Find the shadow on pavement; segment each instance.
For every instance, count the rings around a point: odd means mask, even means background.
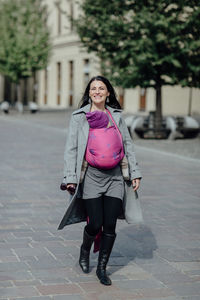
[[[153,257],[153,252],[158,248],[155,236],[154,235],[151,230],[151,228],[146,225],[129,225],[129,226],[120,230],[117,237],[116,246],[114,249],[113,254],[111,254],[111,258],[108,265],[113,267],[109,271],[110,274],[115,273],[115,272],[129,264],[129,262],[136,260],[134,259],[151,260]]]
[[[126,235],[127,235],[130,241],[128,244],[129,244],[129,250],[133,259],[135,258],[139,258],[150,259],[153,257],[153,251],[157,249],[158,248],[157,244],[156,239],[150,228],[146,225],[134,225],[129,227],[120,231],[122,232]],[[122,253],[123,251],[123,244],[122,246]]]

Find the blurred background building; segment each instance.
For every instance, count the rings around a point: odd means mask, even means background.
[[[40,109],[65,109],[71,107],[76,108],[81,98],[86,85],[91,77],[100,73],[98,61],[98,58],[91,54],[88,54],[81,44],[78,36],[75,32],[72,22],[66,16],[66,12],[72,19],[78,17],[79,11],[78,3],[72,0],[62,0],[58,1],[52,0],[45,0],[49,10],[49,15],[48,24],[50,28],[53,48],[49,61],[48,67],[44,70],[38,72],[32,77],[20,82],[22,89],[22,101],[25,106],[31,101],[36,102]],[[178,86],[173,87],[169,86],[162,86],[163,101],[163,115],[186,115],[190,113],[193,115],[200,115],[200,90],[195,88],[191,89]],[[150,111],[155,110],[155,90],[150,88],[144,89],[138,87],[134,89],[126,89],[122,100],[125,111],[133,113],[142,113],[146,114]],[[16,101],[16,85],[0,75],[0,102],[7,101],[13,105]],[[118,94],[120,97],[120,89],[117,89]]]

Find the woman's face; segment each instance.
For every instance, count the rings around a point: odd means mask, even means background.
[[[106,98],[110,95],[106,86],[103,82],[98,80],[94,80],[90,85],[89,95],[92,101],[95,105],[105,105]]]

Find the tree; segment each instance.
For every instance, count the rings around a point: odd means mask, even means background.
[[[180,84],[184,87],[186,86],[190,88],[189,92],[189,96],[188,115],[191,115],[192,101],[192,88],[200,88],[200,26],[199,15],[200,17],[199,9],[194,9],[192,10],[187,7],[187,12],[190,16],[186,18],[184,26],[184,48],[187,54],[186,56],[186,60],[184,64],[185,66],[185,71],[183,77],[180,82]],[[192,6],[195,6],[194,2]]]
[[[46,25],[47,19],[47,8],[42,4],[40,0],[1,0],[0,5],[0,37],[1,41],[0,46],[0,72],[14,82],[17,83],[18,91],[18,101],[21,101],[20,96],[19,80],[32,76],[35,71],[45,68],[47,64],[50,48],[50,43],[49,38],[50,34]]]
[[[163,85],[175,85],[177,84],[188,85],[189,81],[193,83],[199,84],[200,64],[200,37],[199,33],[200,27],[200,8],[197,1],[179,0],[108,0],[84,0],[81,6],[82,13],[75,22],[76,29],[84,46],[91,52],[95,52],[101,61],[102,72],[111,79],[115,84],[124,88],[131,88],[138,85],[141,87],[153,87],[156,91],[156,109],[155,126],[157,131],[160,131],[162,119],[162,104],[161,89]]]

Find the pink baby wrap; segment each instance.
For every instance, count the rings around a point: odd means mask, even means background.
[[[107,114],[101,111],[96,111],[88,113],[86,115],[88,121],[90,126],[85,158],[90,165],[102,169],[109,169],[113,168],[121,161],[124,156],[124,153],[121,135],[111,115],[108,110],[107,110],[114,124],[114,126],[107,127],[109,120]]]

